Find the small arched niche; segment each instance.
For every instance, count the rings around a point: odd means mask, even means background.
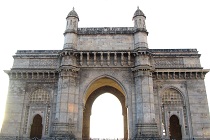
[[[170,139],[171,139],[174,140],[172,139],[178,140],[182,140],[181,126],[179,120],[179,119],[176,115],[172,115],[170,118],[170,124],[169,128],[170,132]]]
[[[38,114],[34,116],[32,125],[31,126],[30,138],[32,139],[35,138],[41,139],[42,137],[42,127],[43,129],[42,122],[42,117]]]
[[[184,97],[180,91],[175,88],[167,88],[162,94],[161,99],[161,103],[162,121],[162,136],[165,138],[170,139],[168,138],[173,139],[176,137],[176,139],[179,139],[183,137],[181,136],[186,137],[188,134],[188,124],[187,109],[186,109]],[[175,132],[176,130],[177,134]],[[177,136],[177,137],[175,136],[176,134]]]

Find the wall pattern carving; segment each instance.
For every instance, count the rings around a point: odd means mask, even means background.
[[[155,67],[161,68],[162,67],[184,67],[183,59],[181,58],[156,58],[154,59],[155,63]]]
[[[54,67],[56,68],[58,64],[58,60],[56,59],[30,59],[29,64],[30,67],[35,67],[33,68],[42,67],[46,67],[48,68],[51,67],[49,68]]]
[[[176,111],[179,115],[180,111],[181,111],[183,115],[183,119],[183,124],[180,124],[184,126],[184,130],[186,135],[190,134],[189,133],[188,124],[188,118],[186,106],[184,102],[184,99],[181,94],[176,90],[171,88],[166,90],[165,90],[163,94],[162,95],[162,103],[161,107],[162,113],[162,121],[164,129],[164,131],[167,130],[168,132],[168,126],[166,125],[170,125],[165,121],[167,121],[170,119],[167,116],[167,111],[172,112]],[[181,119],[182,119],[182,118],[178,118]]]
[[[78,28],[77,32],[79,35],[94,34],[132,34],[138,31],[142,31],[146,32],[148,31],[144,28],[140,28],[128,27],[104,27],[102,28]],[[70,31],[66,30],[65,33],[69,32]]]

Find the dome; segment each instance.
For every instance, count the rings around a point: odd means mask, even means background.
[[[73,6],[73,10],[69,12],[69,13],[66,18],[70,17],[74,17],[78,18],[79,21],[79,19],[78,15],[74,9],[74,8]]]
[[[143,12],[138,8],[140,7],[137,7],[137,9],[134,14],[133,18],[135,18],[137,16],[144,16],[146,19],[146,17]]]

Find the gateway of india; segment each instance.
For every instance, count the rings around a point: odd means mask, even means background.
[[[14,56],[14,63],[11,69],[5,71],[9,76],[9,91],[6,106],[5,117],[1,132],[1,139],[13,138],[20,139],[57,139],[62,140],[69,139],[86,140],[90,139],[90,122],[91,110],[93,103],[97,97],[105,93],[110,93],[117,97],[121,103],[124,127],[124,139],[140,140],[141,139],[170,139],[177,140],[210,139],[210,118],[204,79],[209,70],[203,69],[200,63],[200,55],[196,49],[149,49],[147,39],[148,33],[145,22],[146,18],[145,14],[138,8],[133,15],[134,27],[114,27],[92,28],[78,28],[79,17],[74,9],[66,16],[66,29],[64,33],[65,40],[62,50],[18,50]]]

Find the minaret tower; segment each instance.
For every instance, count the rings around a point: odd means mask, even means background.
[[[147,41],[147,37],[148,33],[146,29],[146,25],[145,23],[146,17],[143,12],[138,8],[140,7],[138,7],[134,14],[133,18],[135,31],[134,36],[134,48],[136,49],[140,48],[143,49],[147,49],[148,47]]]
[[[135,67],[131,70],[133,70],[135,86],[136,98],[136,122],[135,139],[158,139],[158,131],[155,114],[153,86],[153,82],[152,75],[153,68],[151,63],[151,59],[152,59],[148,48],[147,41],[147,37],[148,33],[146,29],[145,22],[146,17],[145,16],[143,12],[138,7],[133,17],[134,23],[134,51],[136,52],[135,57]]]
[[[62,51],[60,53],[60,64],[58,72],[59,72],[58,87],[57,93],[56,104],[55,122],[53,125],[53,135],[59,139],[63,139],[64,136],[68,139],[75,139],[75,137],[79,137],[78,126],[77,127],[78,113],[77,114],[78,106],[78,102],[79,98],[77,98],[78,94],[76,84],[77,86],[77,77],[79,69],[77,68],[76,63],[76,57],[74,54],[74,50],[77,49],[77,31],[79,18],[73,7],[73,9],[67,16],[66,21],[67,19],[66,29],[64,35],[65,39],[64,43],[64,47]],[[67,86],[62,86],[65,85]]]
[[[65,38],[64,43],[64,49],[76,49],[77,43],[77,31],[79,19],[78,15],[74,9],[74,7],[72,11],[69,11],[71,12],[67,15],[66,19],[67,23],[66,25],[66,29],[64,33]]]

